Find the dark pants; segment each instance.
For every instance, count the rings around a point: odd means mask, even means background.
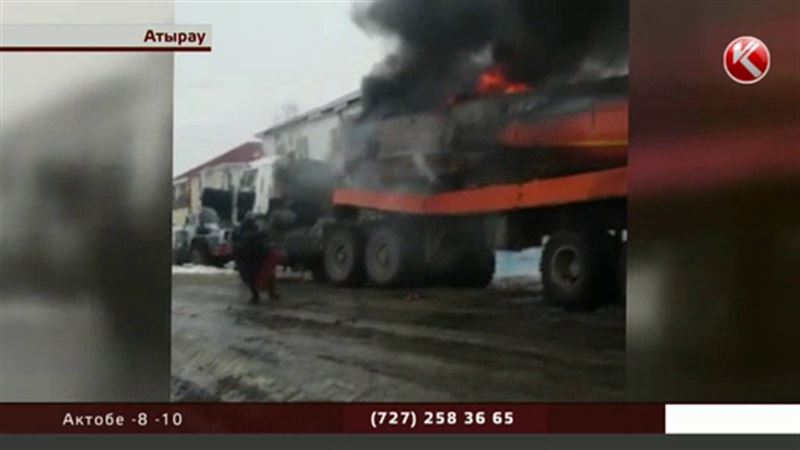
[[[257,284],[259,269],[259,261],[237,261],[237,265],[239,272],[240,278],[249,289],[251,293],[251,301],[258,301],[259,297],[258,285]]]
[[[263,259],[255,260],[242,261],[238,263],[240,276],[243,281],[251,291],[252,296],[251,301],[255,302],[259,300],[259,291],[266,290],[270,298],[277,298],[275,274],[277,266],[285,262],[285,256],[282,252],[275,250],[270,250]]]

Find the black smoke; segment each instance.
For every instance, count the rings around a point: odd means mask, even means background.
[[[397,40],[397,48],[361,82],[365,116],[376,118],[430,109],[442,105],[448,98],[472,91],[480,73],[489,65],[501,64],[511,80],[537,84],[554,80],[571,80],[585,71],[587,76],[601,76],[609,68],[621,66],[627,71],[628,0],[440,0],[390,0],[377,1],[355,9],[354,20],[365,32],[386,36]]]

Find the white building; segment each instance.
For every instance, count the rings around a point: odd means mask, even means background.
[[[341,148],[341,125],[361,113],[361,96],[360,91],[355,91],[302,114],[283,123],[274,126],[256,134],[263,142],[265,155],[288,156],[310,159],[329,160],[333,154]]]
[[[249,162],[250,169],[243,174],[240,187],[244,191],[254,191],[256,194],[254,210],[261,213],[267,212],[270,198],[281,196],[274,189],[272,178],[275,163],[283,157],[331,161],[342,148],[342,126],[359,115],[361,111],[361,98],[360,91],[355,91],[258,133],[256,135],[262,142],[265,157]]]
[[[200,210],[202,193],[205,188],[234,191],[239,185],[243,173],[251,167],[249,163],[255,160],[262,159],[265,154],[260,142],[246,142],[230,150],[173,178],[173,226],[181,226],[190,214]]]

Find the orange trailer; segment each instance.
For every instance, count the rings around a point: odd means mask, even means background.
[[[377,186],[344,185],[333,191],[333,213],[325,225],[322,263],[326,278],[335,284],[353,286],[366,282],[383,287],[439,282],[460,286],[486,286],[494,274],[494,257],[496,249],[518,249],[543,245],[541,268],[545,299],[568,308],[592,308],[613,297],[624,295],[624,237],[628,222],[626,213],[628,124],[627,80],[615,80],[614,89],[598,91],[582,86],[566,86],[559,90],[503,96],[490,106],[469,104],[462,110],[449,111],[450,119],[442,120],[437,116],[389,120],[391,134],[382,148],[378,164],[371,164],[372,180],[381,179]],[[424,128],[426,123],[434,123],[450,141],[460,134],[474,133],[476,108],[480,108],[476,121],[493,123],[491,138],[481,144],[492,146],[477,157],[439,138]],[[415,173],[415,167],[446,180],[458,179],[462,186],[423,193],[385,187],[398,179],[398,173]],[[512,180],[469,185],[483,172],[493,171]],[[408,139],[403,134],[403,121],[408,122]],[[485,110],[496,112],[487,119]]]

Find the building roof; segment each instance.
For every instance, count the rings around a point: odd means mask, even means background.
[[[212,159],[189,170],[175,177],[174,180],[176,180],[198,174],[208,168],[224,164],[237,163],[245,163],[264,157],[264,151],[261,142],[250,141],[242,144]]]
[[[361,90],[356,90],[333,100],[319,107],[310,110],[283,122],[266,129],[260,132],[256,133],[256,137],[263,139],[270,134],[281,130],[289,126],[302,122],[315,119],[332,114],[334,114],[351,105],[360,102],[361,98]]]

